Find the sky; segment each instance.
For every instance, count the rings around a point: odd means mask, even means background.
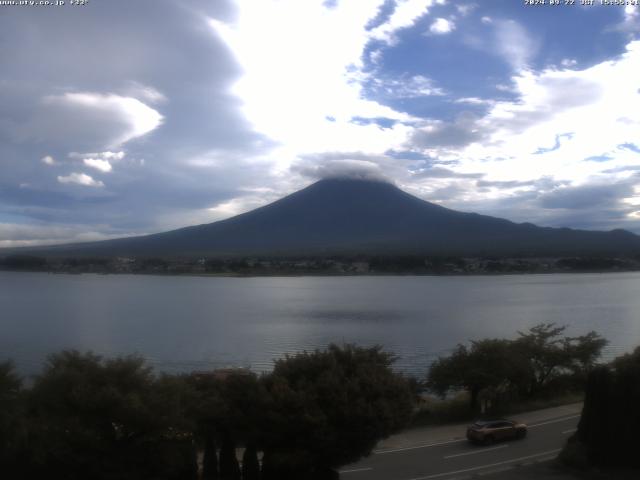
[[[547,226],[607,230],[621,227],[640,234],[640,7],[570,4],[527,5],[520,0],[89,0],[82,5],[42,5],[0,1],[0,248],[103,239],[157,232],[219,220],[261,206],[323,178],[338,176],[385,179],[423,199],[451,208]]]

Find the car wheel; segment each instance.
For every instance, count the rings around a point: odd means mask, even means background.
[[[523,430],[519,430],[516,435],[516,438],[521,439],[525,438],[527,434],[527,430],[521,429]]]
[[[494,444],[494,440],[493,436],[489,435],[486,435],[483,440],[483,444],[487,446],[490,445]]]

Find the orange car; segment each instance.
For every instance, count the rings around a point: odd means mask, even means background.
[[[524,438],[527,434],[527,427],[525,424],[509,420],[502,419],[498,420],[483,420],[477,421],[472,425],[467,428],[467,439],[472,442],[481,443],[487,445],[491,444],[497,441],[509,439],[519,439]]]

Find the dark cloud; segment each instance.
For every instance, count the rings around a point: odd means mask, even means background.
[[[460,115],[454,122],[432,122],[417,130],[413,135],[410,141],[412,147],[422,148],[426,149],[444,147],[452,147],[457,148],[465,146],[472,143],[481,141],[485,136],[484,132],[478,123],[478,117],[468,112]]]
[[[532,186],[536,184],[537,180],[521,181],[498,181],[478,180],[475,184],[479,187],[492,187],[504,189],[510,189],[514,188]]]
[[[613,173],[632,172],[640,171],[640,165],[633,165],[631,166],[622,166],[611,168],[612,169],[603,170],[602,173],[609,174]]]
[[[243,160],[270,145],[265,138],[255,133],[245,119],[238,99],[229,92],[242,73],[237,61],[209,23],[211,19],[233,21],[236,7],[228,0],[176,2],[171,0],[115,0],[94,3],[85,8],[6,8],[0,18],[0,42],[4,45],[19,45],[19,54],[9,48],[0,49],[0,167],[3,171],[0,188],[0,219],[9,217],[27,221],[95,225],[109,231],[153,231],[176,225],[165,218],[179,218],[182,211],[187,225],[192,211],[204,210],[241,194],[242,189],[261,184],[270,174],[266,167]],[[70,152],[101,152],[107,149],[125,151],[125,158],[111,163],[111,173],[88,168],[80,154],[70,159]],[[58,182],[58,178],[82,173],[90,175],[101,188]],[[47,155],[56,159],[49,166],[40,160]],[[153,123],[154,111],[162,120]]]
[[[640,184],[640,177],[635,177],[610,184],[598,183],[589,183],[577,186],[570,186],[568,182],[559,181],[549,177],[543,177],[532,182],[530,189],[516,191],[500,198],[486,199],[460,200],[475,191],[461,181],[445,187],[442,192],[437,191],[432,194],[434,199],[442,200],[445,206],[462,211],[471,211],[507,219],[516,222],[529,222],[540,226],[606,230],[623,228],[640,233],[637,221],[628,215],[638,208],[621,201],[634,194],[633,186]],[[475,185],[488,184],[493,187],[512,189],[518,182],[495,182],[480,180]]]
[[[609,184],[589,184],[585,185],[560,188],[544,194],[540,195],[539,200],[541,207],[549,209],[564,209],[575,210],[600,208],[618,205],[621,199],[634,196],[634,184],[638,182],[636,178],[634,182],[628,181]]]
[[[413,178],[448,178],[471,179],[478,179],[483,177],[485,175],[482,173],[461,173],[442,167],[432,167],[434,168],[421,169],[413,172],[412,175]]]
[[[463,194],[467,192],[467,188],[459,183],[455,182],[447,185],[443,187],[438,188],[429,193],[429,201],[444,202],[445,206],[449,206],[451,201],[459,197]]]
[[[384,153],[391,157],[399,159],[415,160],[419,160],[428,162],[435,161],[431,157],[420,152],[409,150],[390,150]]]

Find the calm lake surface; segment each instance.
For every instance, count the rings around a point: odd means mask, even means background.
[[[569,326],[567,333],[574,336],[594,329],[610,341],[605,357],[611,358],[640,344],[640,273],[441,277],[419,276],[230,278],[118,275],[64,275],[0,272],[0,360],[12,358],[23,375],[38,372],[48,354],[63,349],[91,350],[102,355],[141,354],[159,370],[174,372],[243,365],[259,372],[270,370],[273,360],[288,352],[321,348],[332,342],[353,342],[365,346],[379,344],[398,355],[397,369],[422,376],[432,360],[461,342],[488,337],[514,338],[519,331],[544,321]]]

